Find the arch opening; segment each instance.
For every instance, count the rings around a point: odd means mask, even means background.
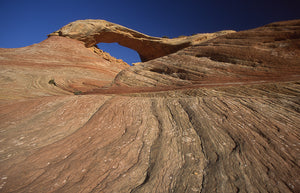
[[[99,43],[97,44],[98,48],[108,53],[112,56],[118,59],[121,59],[127,63],[132,66],[132,63],[142,62],[141,61],[139,54],[136,51],[126,47],[122,46],[115,42],[113,43]]]

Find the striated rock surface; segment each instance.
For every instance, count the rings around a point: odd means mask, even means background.
[[[132,49],[138,52],[142,61],[146,61],[150,60],[173,53],[181,49],[216,37],[222,35],[235,32],[231,30],[227,30],[214,33],[201,34],[197,34],[189,37],[185,36],[171,39],[167,38],[161,38],[149,36],[126,27],[103,20],[77,20],[48,35],[51,36],[61,36],[79,40],[84,42],[87,47],[94,46],[99,43],[108,43],[117,42],[121,45]]]
[[[259,28],[225,35],[204,42],[191,45],[174,53],[129,67],[94,47],[88,48],[80,41],[64,37],[51,36],[43,42],[28,47],[15,49],[0,49],[1,84],[0,115],[0,192],[190,192],[300,192],[299,172],[300,128],[300,20],[295,20],[270,24]],[[80,90],[82,95],[71,95],[76,89]],[[49,84],[49,79],[55,79],[54,83]]]

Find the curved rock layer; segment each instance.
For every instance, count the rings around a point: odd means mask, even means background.
[[[51,37],[42,43],[25,48],[0,50],[1,72],[1,85],[6,86],[1,94],[0,107],[0,192],[176,192],[299,192],[300,115],[299,40],[299,21],[273,23],[262,28],[225,35],[201,44],[188,47],[173,54],[124,69],[124,65],[113,59],[105,60],[108,56],[96,49],[97,54],[88,49],[79,41],[61,37]],[[87,84],[80,84],[85,95],[73,96],[66,90],[74,88],[66,83],[69,78],[74,82],[78,79],[102,81],[106,80],[106,88],[96,89]],[[48,79],[54,75],[59,76],[62,83],[58,82],[56,86],[48,83]],[[46,45],[51,47],[50,58],[43,50]],[[107,74],[101,69],[111,69],[111,74]],[[44,80],[36,77],[48,76]],[[73,54],[65,54],[70,49]],[[17,78],[18,73],[25,78]],[[114,86],[108,87],[112,80]],[[113,77],[120,71],[113,82]]]

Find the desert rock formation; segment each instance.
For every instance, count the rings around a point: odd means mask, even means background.
[[[190,192],[299,192],[300,109],[300,19],[291,21],[278,22],[250,30],[220,35],[201,41],[193,41],[173,53],[167,50],[164,56],[146,57],[148,61],[130,67],[120,60],[115,59],[93,46],[100,38],[89,44],[90,33],[65,37],[63,30],[61,34],[53,35],[41,43],[23,48],[9,49],[0,49],[1,85],[0,106],[0,192]],[[120,41],[118,34],[114,39],[109,35],[110,41]],[[134,30],[125,31],[128,37]],[[164,40],[154,39],[156,43]],[[89,19],[86,25],[90,25]]]

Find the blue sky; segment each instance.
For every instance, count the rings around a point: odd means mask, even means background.
[[[52,0],[48,1],[44,0],[0,0],[0,24],[1,28],[0,37],[0,48],[11,48],[22,47],[41,42],[46,39],[48,34],[75,20],[84,19],[104,19],[130,28],[152,36],[163,37],[161,36],[176,37],[182,35],[190,35],[197,33],[215,32],[220,30],[231,29],[239,31],[254,28],[272,22],[281,20],[300,19],[300,0],[234,0],[204,0],[112,0]],[[135,51],[119,46],[116,43],[112,44],[100,44],[99,47],[116,57],[121,58],[130,63],[139,61],[138,55]]]

